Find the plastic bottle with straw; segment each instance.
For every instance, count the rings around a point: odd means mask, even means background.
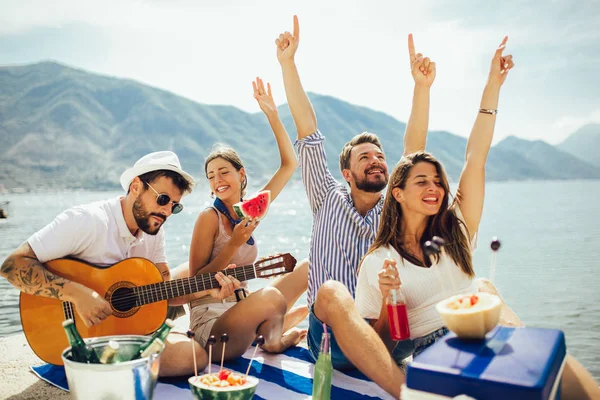
[[[313,400],[328,400],[331,396],[331,387],[333,367],[332,366],[330,344],[330,336],[327,330],[326,324],[323,324],[323,332],[320,347],[319,355],[314,367],[314,373],[312,395]]]

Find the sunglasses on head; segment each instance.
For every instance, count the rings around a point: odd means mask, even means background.
[[[172,203],[172,214],[176,214],[182,211],[184,206],[180,203],[172,201],[169,195],[163,193],[159,193],[147,182],[143,182],[146,184],[155,192],[157,196],[156,201],[159,206],[164,206],[170,203]]]

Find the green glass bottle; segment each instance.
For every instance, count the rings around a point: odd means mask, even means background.
[[[331,395],[331,385],[333,368],[331,359],[330,340],[329,333],[325,332],[322,335],[319,355],[314,368],[313,386],[312,395],[313,400],[329,400]]]
[[[166,319],[162,326],[157,330],[147,342],[140,346],[138,350],[132,360],[143,358],[142,354],[146,351],[146,349],[150,348],[154,342],[158,339],[162,342],[164,342],[167,336],[174,325],[174,322],[170,319]]]
[[[62,324],[64,328],[71,347],[71,360],[82,363],[100,363],[97,355],[93,348],[85,343],[76,328],[73,319],[66,319]]]
[[[140,358],[144,358],[148,357],[152,354],[159,353],[161,353],[165,346],[164,342],[159,338],[156,338],[140,355]]]

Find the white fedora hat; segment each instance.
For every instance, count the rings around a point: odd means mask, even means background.
[[[195,183],[193,177],[189,174],[182,170],[179,160],[176,154],[170,151],[161,151],[148,154],[139,159],[134,165],[134,166],[124,171],[120,178],[120,182],[123,189],[127,191],[134,178],[149,172],[160,170],[168,170],[173,171],[181,175],[190,185],[190,193]]]

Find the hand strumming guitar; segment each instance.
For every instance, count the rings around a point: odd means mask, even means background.
[[[98,324],[108,316],[112,314],[112,310],[110,304],[95,291],[85,286],[75,282],[70,282],[65,285],[65,299],[72,302],[77,312],[86,326],[91,327]]]

